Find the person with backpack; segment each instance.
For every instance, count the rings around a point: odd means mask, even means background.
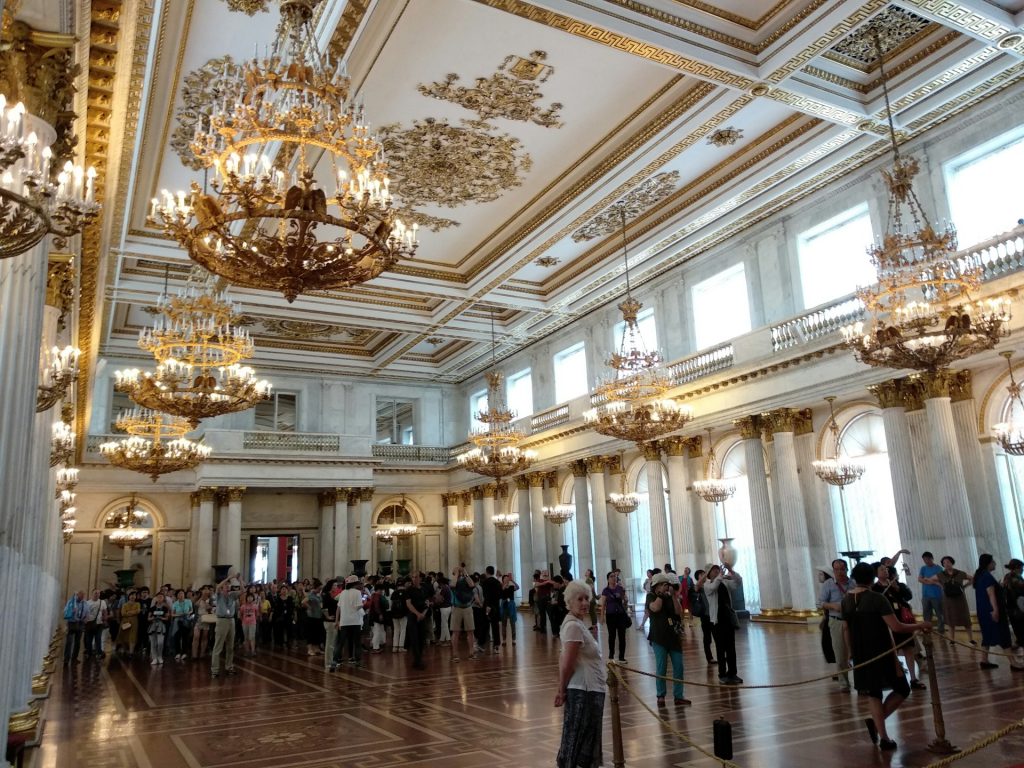
[[[701,629],[704,654],[708,664],[717,663],[712,653],[713,633],[713,626],[709,618],[708,599],[703,589],[706,578],[706,570],[698,569],[694,574],[694,581],[691,587],[689,599],[691,615],[699,620]]]
[[[454,663],[459,661],[459,637],[461,632],[466,636],[470,659],[476,659],[477,655],[473,648],[473,642],[472,638],[475,628],[473,610],[475,581],[466,573],[465,563],[461,563],[459,567],[453,571],[455,582],[452,592],[451,632],[452,636],[452,654],[451,659]]]
[[[385,616],[390,609],[390,601],[384,590],[384,584],[380,582],[375,582],[367,605],[371,630],[371,653],[378,654],[382,652],[382,647],[386,642]]]
[[[390,609],[393,627],[392,648],[393,653],[407,652],[405,648],[408,618],[407,599],[404,581],[399,580],[390,597]]]
[[[86,594],[84,590],[80,590],[69,599],[64,608],[63,617],[66,623],[67,633],[65,641],[63,662],[66,667],[73,662],[77,663],[87,611]]]
[[[438,645],[451,645],[450,619],[453,607],[453,597],[449,579],[442,574],[437,573],[437,588],[435,592],[434,603],[437,610],[439,628]]]

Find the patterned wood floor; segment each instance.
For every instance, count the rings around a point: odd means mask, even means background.
[[[447,648],[428,649],[426,672],[411,670],[411,654],[368,656],[366,668],[324,672],[321,659],[300,653],[263,653],[254,659],[236,659],[238,675],[210,679],[208,662],[169,663],[155,668],[144,661],[84,662],[57,672],[47,705],[44,741],[29,761],[31,768],[275,768],[376,768],[420,766],[451,768],[553,766],[560,734],[561,711],[552,708],[558,649],[557,641],[529,631],[517,646],[476,661],[451,662]],[[862,724],[866,711],[858,696],[835,692],[830,682],[770,690],[687,687],[691,708],[662,710],[664,719],[710,750],[713,720],[722,716],[734,723],[735,761],[744,768],[803,768],[813,766],[925,766],[937,758],[926,751],[933,725],[928,692],[916,692],[893,718],[890,733],[901,745],[894,754],[880,753],[868,740]],[[942,646],[939,667],[949,740],[963,747],[1022,716],[1024,673],[1011,673],[1005,661],[997,671],[981,672],[969,651]],[[739,671],[748,684],[800,680],[827,672],[814,632],[797,627],[752,625],[738,636]],[[626,696],[622,714],[627,766],[690,766],[702,768],[718,764],[682,744],[635,701]],[[1024,731],[1018,731],[990,748],[955,763],[961,767],[1007,768],[1024,761]],[[698,639],[691,632],[686,639],[686,678],[717,683],[717,676],[704,660]],[[638,632],[629,630],[628,665],[652,671],[653,654]],[[654,703],[654,680],[630,675],[628,680],[649,705]],[[605,765],[612,765],[611,731],[606,727]]]

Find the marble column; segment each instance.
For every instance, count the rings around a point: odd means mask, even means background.
[[[771,531],[775,544],[775,551],[781,567],[783,561],[785,549],[785,538],[781,511],[780,484],[774,480],[777,476],[776,460],[774,448],[774,438],[771,422],[762,414],[762,444],[765,449],[766,472],[768,477],[773,480],[769,483],[770,503],[770,511],[772,523]],[[785,609],[790,609],[792,605],[789,580],[785,575],[780,572],[779,577],[782,604]]]
[[[486,565],[485,535],[485,524],[483,503],[484,491],[482,485],[472,488],[472,502],[474,529],[471,542],[472,557],[468,566],[469,572],[478,571],[482,573]]]
[[[653,441],[643,446],[643,453],[646,460],[646,469],[648,485],[648,501],[652,540],[652,553],[654,561],[651,567],[661,568],[670,561],[671,548],[664,496],[663,468],[660,459],[660,447],[657,442]]]
[[[348,533],[347,551],[335,554],[335,564],[338,575],[349,575],[352,571],[352,560],[359,558],[359,531],[361,490],[357,488],[349,488],[346,503],[346,526]]]
[[[488,565],[497,565],[497,553],[496,530],[493,523],[493,519],[495,512],[495,500],[498,486],[494,483],[486,483],[483,488],[482,511],[483,520],[482,524],[483,540],[483,559],[480,566],[481,572]]]
[[[605,469],[609,462],[608,457],[601,457],[600,461],[587,459],[587,468],[589,489],[594,557],[592,563],[596,581],[600,584],[611,567],[609,528],[609,508],[607,502],[608,494],[605,479]],[[611,514],[619,514],[612,510]],[[586,573],[581,568],[580,573]]]
[[[798,419],[795,426],[794,439],[800,482],[804,503],[812,567],[821,567],[829,565],[838,555],[832,511],[829,499],[829,486],[815,475],[813,463],[816,459],[816,435],[813,428],[812,418],[809,416]]]
[[[526,475],[529,486],[529,500],[531,523],[531,541],[530,561],[531,566],[530,574],[535,570],[543,570],[547,568],[546,529],[549,524],[543,515],[544,499],[544,484],[545,474],[541,472],[533,472]]]
[[[785,563],[782,573],[784,580],[788,578],[791,607],[796,612],[810,616],[815,613],[816,606],[815,581],[806,576],[814,572],[810,554],[809,538],[806,521],[806,514],[799,477],[794,433],[798,416],[794,409],[780,408],[770,412],[767,417],[773,428],[776,471],[775,481],[779,486],[780,507],[779,511],[784,532],[784,541]]]
[[[687,457],[690,450],[688,438],[674,437],[662,442],[666,452],[666,459],[669,488],[669,509],[673,543],[672,562],[676,571],[681,574],[684,567],[690,567],[692,572],[700,567],[695,564],[697,559],[693,520],[690,507],[693,495],[689,489],[692,483],[688,475]]]
[[[248,579],[249,575],[241,562],[241,554],[240,547],[242,500],[245,491],[245,487],[229,487],[226,492],[226,506],[221,506],[218,531],[217,565],[231,565],[230,571],[242,573],[244,578]]]
[[[459,563],[459,536],[454,527],[455,522],[459,520],[458,493],[452,492],[442,494],[441,498],[444,515],[446,547],[445,556],[441,565],[441,569],[446,576],[449,576]]]
[[[581,577],[589,569],[593,570],[594,566],[592,538],[591,511],[589,499],[587,474],[592,464],[599,471],[603,471],[603,463],[599,456],[586,459],[574,461],[571,466],[574,482],[575,517],[577,524],[577,551],[572,553],[574,560],[572,572],[574,577]]]
[[[1008,561],[1010,554],[1005,533],[1000,525],[1002,516],[998,511],[998,505],[993,502],[995,488],[991,485],[983,463],[978,431],[977,409],[973,395],[971,370],[956,371],[950,382],[950,395],[958,448],[962,463],[974,532],[979,553],[987,552],[996,556],[1000,565]]]
[[[459,493],[460,513],[460,519],[474,522],[474,532],[466,536],[460,536],[459,546],[458,550],[459,554],[459,563],[465,563],[468,569],[472,570],[473,550],[473,541],[476,537],[473,507],[473,492],[468,490]]]
[[[695,561],[691,566],[691,572],[704,568],[710,562],[717,561],[717,551],[719,547],[715,504],[704,500],[694,492],[688,492],[687,507],[693,525],[695,549]],[[691,489],[693,480],[705,477],[706,461],[704,455],[704,440],[700,435],[687,439],[688,451],[686,461]]]
[[[513,571],[514,549],[513,539],[517,534],[518,525],[513,529],[506,531],[495,528],[497,556],[494,563],[496,571],[507,572]],[[497,485],[497,495],[495,505],[495,514],[508,514],[512,511],[510,508],[509,489],[507,481],[500,481]]]
[[[940,372],[935,374],[921,374],[920,379],[924,387],[925,407],[931,439],[933,461],[940,492],[940,510],[943,523],[946,547],[956,560],[968,563],[977,563],[978,555],[963,465],[960,455],[949,393],[950,372]]]
[[[330,550],[323,579],[327,579],[348,574],[351,565],[348,558],[350,547],[349,520],[350,516],[349,499],[352,489],[344,487],[333,489],[334,502],[328,509],[330,516],[329,528],[330,536],[327,540],[330,544]]]
[[[762,613],[768,614],[777,613],[783,608],[779,561],[776,549],[770,498],[764,456],[764,450],[760,434],[762,425],[760,416],[748,416],[734,422],[740,431],[744,450],[752,520],[755,552]]]
[[[944,549],[943,541],[944,537],[942,517],[938,512],[939,506],[938,480],[934,475],[929,425],[924,407],[923,392],[921,385],[907,380],[901,390],[910,437],[911,450],[917,494],[917,507],[920,511],[920,522],[924,537],[921,551],[928,550],[935,552]],[[893,554],[878,552],[878,556]]]
[[[515,477],[517,492],[517,510],[519,517],[519,525],[515,535],[519,535],[520,554],[518,566],[519,572],[518,582],[523,588],[521,596],[524,600],[528,594],[529,586],[528,586],[533,570],[533,556],[531,551],[533,534],[533,522],[531,515],[529,488],[529,479],[525,474]]]
[[[318,577],[324,582],[334,575],[334,553],[335,549],[334,532],[334,520],[338,497],[336,489],[320,491],[317,495],[320,513],[318,544]]]
[[[372,501],[374,493],[374,487],[364,487],[359,489],[359,523],[360,527],[359,536],[359,559],[365,559],[368,573],[373,563],[373,549],[374,537],[372,531]]]
[[[557,525],[549,522],[547,528],[546,567],[550,567],[552,576],[559,574],[558,556],[561,552],[561,544],[571,542],[568,528],[574,524],[571,520],[561,525]],[[545,492],[545,505],[551,507],[560,505],[560,500],[557,471],[550,471],[545,474],[546,487]]]
[[[902,546],[914,553],[920,553],[926,550],[926,539],[917,489],[918,489],[909,421],[904,406],[904,394],[905,382],[901,380],[889,380],[868,388],[878,400],[882,413],[890,475],[892,482],[896,517]]]
[[[213,583],[213,522],[217,491],[216,487],[201,487],[199,491],[200,501],[198,524],[198,539],[196,545],[196,551],[197,567],[195,579],[196,586]]]
[[[189,554],[188,577],[186,582],[195,588],[198,582],[199,566],[199,554],[198,547],[200,536],[199,522],[201,501],[199,491],[194,491],[190,496]]]
[[[628,585],[632,578],[631,538],[631,519],[638,511],[628,515],[617,512],[613,507],[608,507],[607,512],[609,527],[610,558],[614,565],[621,570],[624,582]],[[622,492],[626,469],[621,456],[610,457],[608,462],[609,480],[610,485],[618,492]],[[625,492],[629,492],[630,488],[625,488]]]

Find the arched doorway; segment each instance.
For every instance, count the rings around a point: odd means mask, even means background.
[[[149,586],[154,577],[153,557],[155,536],[158,526],[154,508],[147,502],[134,495],[116,500],[108,506],[102,515],[101,524],[102,547],[97,584],[102,588],[118,585],[125,587]]]
[[[374,560],[368,566],[369,570],[407,575],[412,567],[416,567],[418,531],[417,521],[410,504],[404,497],[387,501],[375,513],[373,524],[374,548]]]

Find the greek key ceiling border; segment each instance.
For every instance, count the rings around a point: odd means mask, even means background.
[[[900,4],[904,6],[917,9],[936,18],[942,19],[944,25],[993,42],[1004,36],[1011,30],[993,19],[983,15],[972,9],[959,3],[948,0],[900,0]]]
[[[675,3],[700,11],[751,30],[756,31],[760,29],[779,13],[794,2],[794,0],[780,0],[760,17],[756,19],[752,19],[733,13],[701,0],[674,0]]]

